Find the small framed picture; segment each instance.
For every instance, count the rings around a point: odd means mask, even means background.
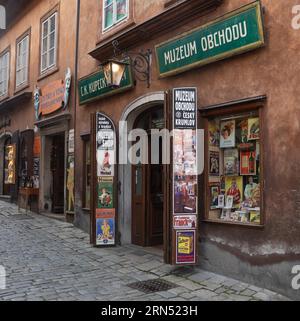
[[[260,129],[259,118],[251,118],[249,119],[248,120],[248,140],[256,140],[260,139]]]
[[[218,208],[224,208],[225,204],[225,195],[219,195],[218,198]]]
[[[228,148],[235,147],[236,142],[235,139],[235,120],[231,120],[227,121],[223,121],[221,122],[220,139],[220,148]]]
[[[212,176],[219,176],[220,172],[219,160],[220,158],[219,152],[211,151],[210,150],[209,157],[209,175]]]
[[[234,199],[233,196],[227,196],[226,199],[226,207],[227,209],[231,209],[233,207],[233,203]]]
[[[211,185],[210,188],[210,208],[213,209],[217,209],[218,207],[218,197],[220,192],[220,188],[219,185]]]

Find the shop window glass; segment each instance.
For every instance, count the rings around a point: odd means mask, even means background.
[[[103,27],[104,30],[109,28],[118,23],[124,19],[128,16],[128,0],[104,0],[103,19],[104,20]]]
[[[208,135],[207,171],[208,175],[207,188],[207,219],[212,220],[245,224],[262,224],[261,213],[262,204],[261,185],[262,179],[261,175],[260,148],[261,143],[259,113],[253,113],[234,115],[230,117],[224,117],[210,118],[208,121]]]

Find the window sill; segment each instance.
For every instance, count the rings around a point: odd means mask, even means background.
[[[17,94],[26,89],[30,87],[29,83],[28,83],[21,85],[17,87],[16,88],[14,92],[14,94]]]
[[[215,219],[216,220],[210,219],[205,219],[201,221],[205,223],[219,224],[226,225],[237,226],[249,228],[258,229],[264,229],[265,227],[266,226],[262,224],[244,223],[237,222],[231,221],[227,221]]]
[[[39,81],[59,71],[59,67],[55,66],[56,67],[53,67],[42,74],[41,73],[37,80]]]

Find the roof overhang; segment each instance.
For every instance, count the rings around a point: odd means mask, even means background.
[[[11,108],[15,106],[23,103],[28,101],[32,99],[32,92],[23,92],[23,93],[16,95],[10,98],[5,99],[4,101],[0,102],[0,111],[6,110],[7,108]]]

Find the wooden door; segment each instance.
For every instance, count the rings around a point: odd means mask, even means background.
[[[52,213],[64,213],[64,186],[65,164],[65,140],[64,135],[58,135],[53,137],[52,145],[51,158],[51,167],[53,179],[52,202]]]

